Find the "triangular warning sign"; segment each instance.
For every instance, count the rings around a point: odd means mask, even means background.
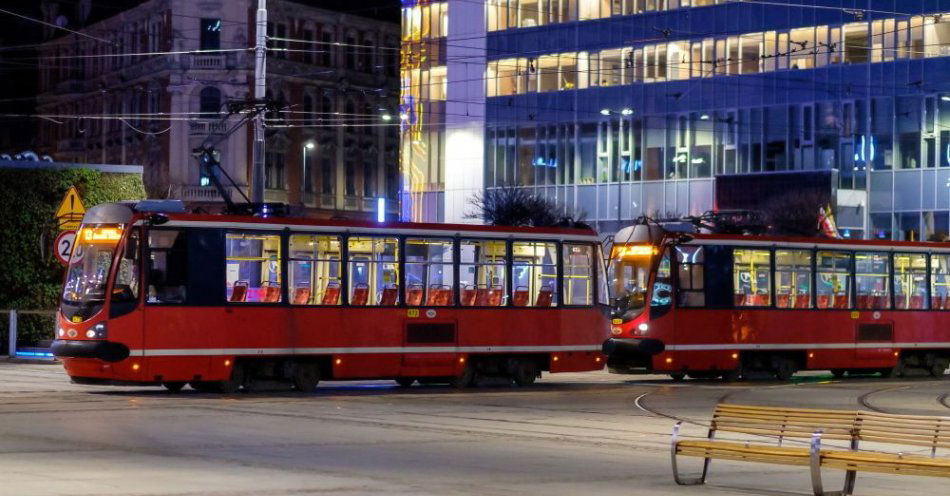
[[[56,212],[53,217],[57,219],[68,217],[81,217],[86,212],[78,192],[74,186],[70,186]]]

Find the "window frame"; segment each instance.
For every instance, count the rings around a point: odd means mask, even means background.
[[[731,261],[732,263],[732,275],[731,280],[733,285],[732,290],[733,298],[736,294],[735,279],[735,250],[756,251],[768,252],[769,256],[768,270],[769,272],[769,291],[768,295],[769,303],[766,305],[736,305],[733,299],[732,309],[776,309],[776,271],[775,254],[776,248],[774,245],[766,247],[751,245],[733,245]]]
[[[523,238],[517,239],[513,238],[508,240],[509,252],[512,256],[508,258],[511,265],[511,291],[508,306],[524,309],[535,308],[555,309],[561,306],[561,298],[560,293],[563,274],[562,271],[562,260],[563,252],[561,240],[547,239],[529,239]],[[554,264],[529,264],[527,266],[532,268],[532,276],[534,268],[543,268],[553,265],[555,272],[554,277],[555,281],[554,288],[555,293],[553,296],[551,305],[547,307],[539,307],[536,305],[537,295],[534,295],[535,304],[531,305],[519,306],[514,306],[514,261],[513,257],[514,247],[514,243],[527,243],[544,245],[549,244],[554,244]],[[592,287],[592,301],[595,301],[596,295]],[[529,288],[529,303],[532,301],[531,288]],[[592,261],[592,270],[596,268],[596,262]],[[594,257],[596,261],[596,253]]]
[[[481,309],[490,309],[505,308],[511,306],[512,284],[512,276],[513,272],[512,261],[512,248],[511,239],[507,238],[470,236],[456,236],[456,247],[458,254],[453,263],[456,267],[457,277],[455,283],[456,289],[458,293],[456,299],[458,308]],[[488,241],[501,242],[505,243],[505,283],[502,285],[505,292],[502,296],[502,304],[497,306],[477,305],[467,306],[461,304],[461,292],[462,288],[461,273],[461,249],[462,243],[467,241],[476,241],[481,242]],[[478,262],[474,262],[468,265],[478,266]]]
[[[816,297],[816,268],[817,250],[813,248],[793,246],[774,246],[772,256],[772,284],[773,290],[772,307],[779,310],[787,311],[791,310],[798,311],[804,310],[809,311],[817,310]],[[809,267],[809,302],[807,307],[803,308],[785,308],[777,306],[778,300],[778,285],[777,274],[779,273],[777,256],[779,251],[798,251],[808,253],[810,258]]]
[[[451,308],[460,306],[459,293],[460,286],[458,278],[459,268],[458,258],[460,250],[460,237],[454,234],[447,234],[446,236],[426,235],[400,235],[404,256],[399,259],[401,276],[400,281],[400,293],[399,306],[415,308]],[[421,305],[408,305],[407,299],[408,286],[407,282],[408,276],[405,266],[410,264],[425,265],[433,265],[428,260],[424,262],[411,262],[407,260],[406,242],[410,238],[414,240],[424,240],[448,242],[452,244],[452,263],[453,284],[451,284],[452,300],[449,305],[427,305],[428,297],[428,280],[423,285],[423,299]],[[440,265],[446,265],[443,261]]]
[[[558,280],[558,286],[557,305],[549,308],[592,308],[598,305],[599,292],[598,283],[599,274],[597,253],[602,251],[602,244],[582,241],[558,241],[559,247],[558,267],[559,273]],[[564,270],[564,251],[565,247],[574,245],[577,246],[585,246],[591,249],[590,272],[589,277],[590,285],[590,304],[566,304],[563,296],[565,289]]]
[[[889,250],[872,250],[852,250],[852,269],[851,267],[853,289],[851,309],[862,311],[878,311],[885,310],[889,311],[895,309],[894,292],[894,267],[893,256],[894,252]],[[888,267],[886,275],[888,279],[886,284],[888,293],[886,308],[859,308],[858,301],[858,287],[857,254],[868,255],[882,255],[886,256]],[[874,276],[874,274],[868,274],[868,276]]]
[[[933,287],[931,286],[932,272],[932,256],[937,255],[950,256],[950,254],[927,251],[900,251],[899,249],[890,252],[891,264],[890,263],[891,293],[892,305],[890,310],[895,311],[931,311],[935,310],[933,304]],[[908,308],[911,306],[903,308],[898,308],[897,304],[896,283],[896,268],[895,255],[925,256],[925,282],[924,282],[926,294],[924,300],[927,308],[919,309]]]
[[[282,237],[283,251],[286,255],[283,259],[284,268],[283,269],[286,276],[287,284],[282,284],[282,290],[288,294],[284,296],[284,301],[288,306],[295,307],[306,307],[339,308],[344,306],[344,301],[343,292],[345,282],[344,278],[346,271],[347,260],[345,257],[345,246],[347,243],[347,234],[342,232],[330,233],[326,232],[304,231],[287,231]],[[340,245],[340,259],[336,262],[340,264],[338,282],[339,280],[341,293],[339,299],[339,303],[332,305],[326,305],[322,304],[322,300],[318,303],[293,304],[290,297],[290,264],[299,261],[325,261],[322,259],[300,259],[292,257],[290,249],[291,236],[322,237],[336,237]],[[311,299],[315,299],[316,294],[311,284]]]
[[[222,233],[222,248],[224,271],[225,278],[222,285],[223,292],[221,296],[225,306],[276,306],[287,305],[287,251],[289,239],[285,232],[279,230],[223,228]],[[279,252],[277,258],[280,294],[278,302],[249,301],[235,302],[231,301],[227,294],[227,280],[228,248],[228,236],[231,234],[274,236],[278,238]]]
[[[814,310],[840,311],[843,310],[854,310],[856,305],[856,287],[855,264],[855,250],[840,248],[813,248],[814,255],[813,262],[815,269],[813,272]],[[832,300],[832,306],[825,308],[818,307],[818,287],[817,283],[818,279],[818,255],[820,252],[831,253],[841,253],[849,255],[848,279],[849,287],[848,295],[849,299],[849,305],[844,308],[834,308]]]

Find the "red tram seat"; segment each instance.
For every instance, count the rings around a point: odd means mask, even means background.
[[[872,308],[872,296],[868,295],[857,295],[857,309],[868,309]]]
[[[831,296],[826,294],[822,295],[817,295],[817,308],[831,308]]]
[[[910,301],[910,308],[917,310],[924,309],[924,300],[923,296],[917,295],[912,295]]]
[[[378,301],[380,306],[392,306],[396,305],[398,293],[398,288],[394,286],[390,286],[383,289]]]
[[[477,301],[477,291],[473,286],[468,286],[461,289],[460,293],[461,305],[464,306],[474,306]]]
[[[835,294],[834,297],[834,308],[839,309],[844,309],[848,308],[849,299],[847,294]]]
[[[368,301],[368,295],[369,291],[367,285],[363,283],[358,283],[354,289],[350,302],[351,305],[360,306],[365,306]]]
[[[536,307],[551,307],[553,300],[553,288],[549,285],[541,287],[537,296],[536,303]]]
[[[740,306],[744,306],[746,302],[746,295],[743,293],[736,293],[738,294],[734,294],[734,306],[738,307]]]
[[[526,286],[520,286],[514,290],[512,302],[513,306],[523,307],[528,306],[529,302],[529,292]]]
[[[415,284],[407,287],[406,300],[406,304],[410,306],[419,306],[422,304],[423,296],[423,289],[422,285]]]
[[[262,302],[269,303],[275,303],[280,301],[280,284],[269,284],[263,287],[263,293]]]
[[[938,310],[943,310],[947,309],[947,298],[939,295],[934,295],[932,301],[933,309]]]
[[[428,293],[426,296],[426,306],[437,306],[440,295],[442,289],[442,285],[434,284],[429,287]]]
[[[340,297],[340,286],[339,282],[335,281],[328,282],[321,303],[323,305],[338,305]]]
[[[295,288],[292,301],[293,305],[305,305],[309,303],[311,295],[311,288],[308,286],[303,286]]]
[[[230,302],[245,302],[247,297],[248,281],[236,281],[233,286],[231,295],[229,299]]]
[[[488,290],[487,295],[487,306],[501,306],[504,291],[501,286],[495,286]]]
[[[476,306],[488,306],[488,299],[489,289],[486,287],[478,287],[476,290],[476,296],[474,304]]]
[[[878,295],[872,298],[872,309],[890,309],[890,302],[889,295]]]
[[[769,294],[756,294],[752,296],[750,306],[769,306]]]
[[[810,295],[806,294],[799,294],[795,296],[794,303],[794,308],[809,308],[810,304]]]
[[[790,304],[792,299],[790,294],[778,294],[776,297],[776,306],[779,308],[791,308]]]
[[[436,295],[435,299],[434,306],[447,306],[451,305],[453,297],[451,288],[443,287],[440,289],[436,290]]]

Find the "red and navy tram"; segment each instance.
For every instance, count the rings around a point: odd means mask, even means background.
[[[722,377],[728,379],[766,374],[787,381],[798,370],[830,370],[834,375],[880,373],[890,377],[918,375],[943,376],[950,362],[950,244],[939,243],[817,239],[667,232],[658,226],[642,224],[626,228],[617,234],[609,262],[614,293],[611,337],[604,345],[610,371],[621,373],[665,373],[676,379]]]
[[[477,375],[504,375],[521,385],[531,384],[542,372],[585,371],[604,368],[600,346],[609,334],[609,322],[597,306],[607,293],[598,237],[589,229],[502,228],[489,226],[351,222],[187,214],[178,202],[144,202],[137,204],[104,204],[86,212],[67,272],[53,350],[74,382],[160,384],[177,391],[187,383],[200,390],[231,391],[277,380],[307,392],[321,380],[391,378],[405,386],[417,381],[469,385]]]

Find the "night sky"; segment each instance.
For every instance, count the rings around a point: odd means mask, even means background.
[[[0,12],[0,114],[21,113],[33,113],[35,109],[35,96],[38,76],[37,67],[36,54],[30,45],[43,41],[43,26],[5,13]],[[399,23],[399,0],[296,0],[294,2]],[[36,122],[31,120],[0,118],[0,153],[13,154],[32,148]],[[143,0],[93,0],[90,22],[113,16],[125,9],[143,3]],[[39,0],[1,0],[0,9],[42,19]],[[56,2],[71,14],[82,0],[63,0]]]

